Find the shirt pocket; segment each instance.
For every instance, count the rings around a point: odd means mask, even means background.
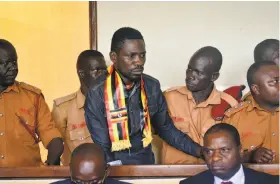
[[[246,148],[249,152],[250,151],[254,150],[258,148],[262,145],[264,141],[264,137],[259,133],[261,132],[253,132],[249,131],[247,132],[242,132],[241,135],[241,143],[244,150],[246,150]]]
[[[36,131],[35,128],[36,128],[35,123],[35,111],[34,107],[30,107],[32,108],[22,108],[18,109],[15,113],[15,127],[14,131],[15,133],[15,138],[19,141],[24,143],[25,144],[34,144],[35,142],[35,136],[37,137]]]
[[[70,142],[68,143],[71,145],[68,145],[69,147],[72,151],[78,146],[81,144],[86,143],[92,143],[91,135],[88,130],[86,126],[84,127],[83,127],[68,129],[69,137]]]
[[[173,121],[176,128],[182,132],[186,134],[189,134],[190,132],[190,125],[187,117],[171,116],[173,117],[171,117]]]

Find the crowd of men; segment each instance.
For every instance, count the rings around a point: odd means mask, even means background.
[[[235,149],[236,159],[233,171],[251,172],[244,168],[240,167],[240,163],[279,163],[279,40],[269,39],[260,42],[254,49],[254,61],[247,71],[247,80],[250,92],[242,96],[243,85],[233,86],[220,92],[215,86],[215,82],[219,77],[223,59],[222,53],[216,48],[212,46],[206,46],[199,49],[194,53],[186,66],[185,86],[171,88],[162,92],[159,80],[143,73],[146,60],[146,47],[143,35],[138,30],[128,27],[124,27],[117,30],[112,37],[110,54],[111,66],[106,66],[103,54],[95,50],[84,50],[77,59],[77,73],[81,84],[77,91],[69,95],[54,100],[52,113],[47,105],[40,89],[25,83],[16,81],[18,70],[16,49],[8,40],[0,39],[0,158],[0,167],[9,167],[70,164],[72,155],[79,155],[81,151],[73,152],[79,145],[93,145],[98,146],[99,151],[92,151],[100,155],[104,154],[104,163],[111,163],[117,161],[124,165],[155,164],[155,156],[152,147],[159,148],[161,164],[188,164],[207,163],[211,171],[218,172],[231,166],[226,163],[214,161],[219,155],[224,156]],[[48,153],[46,162],[42,163],[38,144],[41,140]],[[153,140],[154,136],[159,136],[162,140],[155,145]],[[93,149],[89,147],[82,150],[91,152]],[[222,147],[223,141],[231,145]],[[231,140],[217,141],[218,138]],[[216,141],[209,141],[211,136]],[[224,178],[229,179],[232,174]]]

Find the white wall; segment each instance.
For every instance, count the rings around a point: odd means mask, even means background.
[[[159,79],[163,88],[180,85],[184,85],[185,71],[189,60],[193,53],[200,48],[207,45],[211,45],[216,47],[222,52],[224,61],[221,71],[221,75],[216,84],[220,88],[226,87],[231,85],[246,84],[246,73],[248,68],[253,61],[253,49],[257,43],[267,38],[275,38],[279,39],[279,2],[98,2],[98,48],[105,55],[108,62],[109,58],[110,44],[113,33],[122,26],[130,26],[138,29],[143,35],[146,43],[147,57],[145,72]]]

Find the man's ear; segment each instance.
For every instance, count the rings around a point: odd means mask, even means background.
[[[218,72],[214,72],[212,75],[211,80],[212,82],[216,81],[219,77],[220,73]]]
[[[252,84],[250,87],[250,88],[255,95],[259,95],[260,94],[259,90],[259,86],[256,84]]]
[[[84,78],[85,75],[84,70],[80,69],[78,71],[78,75],[80,79]]]
[[[109,55],[110,56],[110,60],[114,63],[112,64],[116,64],[117,59],[117,55],[116,52],[111,51]]]

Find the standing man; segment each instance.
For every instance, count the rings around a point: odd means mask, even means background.
[[[50,111],[40,90],[30,85],[20,82],[15,81],[18,71],[17,59],[18,59],[16,51],[13,45],[6,40],[0,38],[0,121],[0,167],[40,166],[42,162],[40,156],[39,143],[41,140],[44,146],[48,151],[48,155],[45,164],[48,165],[60,165],[60,157],[63,151],[63,142],[60,134],[52,120]]]
[[[161,91],[159,81],[143,73],[144,67],[146,60],[146,51],[144,39],[142,35],[138,30],[124,26],[115,32],[112,39],[111,46],[110,58],[113,63],[108,69],[108,75],[103,75],[95,85],[91,87],[87,95],[85,106],[85,112],[86,122],[94,142],[98,144],[103,148],[106,155],[107,162],[117,160],[121,160],[123,164],[155,164],[154,155],[151,148],[152,134],[152,126],[159,135],[162,138],[169,144],[184,152],[200,158],[201,146],[193,141],[185,134],[176,129],[168,113],[166,101]]]
[[[63,165],[69,165],[71,152],[79,145],[86,142],[93,143],[86,125],[84,115],[84,109],[85,97],[88,91],[90,84],[100,76],[106,72],[106,65],[104,57],[99,51],[93,50],[85,50],[80,54],[78,58],[76,67],[78,76],[80,81],[80,87],[78,91],[69,95],[54,100],[52,115],[56,125],[63,137],[65,142],[64,147],[64,152],[62,157],[62,161]]]

